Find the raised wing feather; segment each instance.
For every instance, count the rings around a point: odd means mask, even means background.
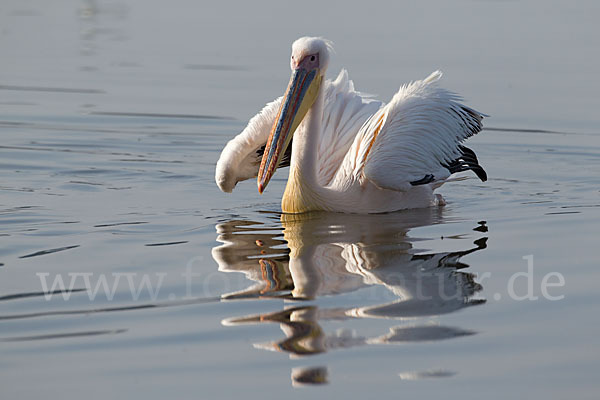
[[[215,180],[221,190],[225,192],[231,192],[237,183],[237,182],[252,178],[257,176],[262,155],[259,149],[264,148],[272,126],[283,98],[281,97],[267,104],[260,112],[251,119],[245,129],[239,134],[228,142],[221,154],[216,166],[215,175]]]
[[[326,85],[324,95],[324,105],[321,137],[319,138],[318,155],[318,178],[320,184],[327,185],[335,174],[364,122],[380,108],[382,103],[355,91],[353,83],[349,78],[346,70],[342,70],[335,80]]]
[[[438,87],[436,83],[441,77],[441,72],[436,71],[427,78],[401,87],[390,103],[383,107],[364,125],[356,142],[354,160],[354,172],[360,180],[367,179],[380,188],[402,191],[409,190],[412,186],[445,180],[452,172],[474,168],[466,167],[462,169],[448,167],[464,161],[465,149],[470,150],[460,145],[467,138],[481,131],[483,114],[458,103],[462,100],[458,95]],[[483,171],[477,163],[475,157],[475,165]]]

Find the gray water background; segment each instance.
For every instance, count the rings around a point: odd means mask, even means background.
[[[0,7],[0,358],[1,398],[273,398],[384,396],[434,398],[597,398],[600,348],[598,261],[600,202],[599,3],[538,1],[314,2],[4,1]],[[252,181],[239,185],[232,195],[220,193],[213,181],[214,165],[223,146],[267,102],[281,95],[289,77],[288,55],[291,41],[305,34],[324,36],[336,42],[329,77],[346,67],[358,90],[389,99],[401,83],[421,78],[438,68],[444,71],[443,85],[465,96],[468,104],[490,115],[483,132],[469,141],[491,178],[484,184],[472,177],[440,188],[448,203],[445,208],[366,217],[319,215],[294,221],[281,220],[278,211],[287,171],[281,171],[261,197]],[[111,286],[121,273],[113,298],[77,290],[66,300],[58,293],[46,301],[41,281],[81,274],[73,289],[84,289],[84,274],[94,283],[103,275]],[[458,288],[462,297],[419,299],[408,273],[432,272],[425,289]],[[565,283],[547,290],[559,300],[544,298],[541,288],[545,275],[560,273]],[[127,278],[138,287],[145,275],[159,292],[131,293]],[[531,287],[536,300],[520,300],[511,295],[509,282],[520,297]],[[289,263],[289,250],[305,255],[302,263]]]

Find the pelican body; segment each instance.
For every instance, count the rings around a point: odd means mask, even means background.
[[[283,213],[300,213],[319,210],[350,213],[377,213],[444,204],[442,197],[433,191],[448,180],[453,173],[471,170],[484,182],[487,176],[472,150],[462,145],[463,140],[481,131],[484,115],[462,104],[459,96],[437,86],[442,74],[438,70],[425,79],[402,86],[387,105],[357,92],[344,69],[335,80],[326,80],[325,75],[332,50],[331,42],[322,38],[304,37],[293,42],[290,62],[292,75],[285,95],[266,105],[239,135],[228,142],[217,162],[215,180],[222,191],[231,193],[237,182],[256,177],[259,193],[263,192],[278,167],[290,166],[289,176],[281,204]]]

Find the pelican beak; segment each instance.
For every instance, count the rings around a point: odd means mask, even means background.
[[[272,177],[292,139],[293,134],[316,99],[321,83],[322,77],[318,68],[303,61],[294,69],[289,83],[266,145],[259,171],[257,180],[259,194],[263,192]]]

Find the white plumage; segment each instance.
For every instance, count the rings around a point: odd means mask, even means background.
[[[342,70],[335,81],[326,80],[321,84],[315,100],[295,132],[291,146],[291,160],[282,155],[282,165],[291,164],[288,182],[282,203],[283,212],[301,212],[313,210],[322,210],[361,213],[385,212],[408,208],[424,207],[439,203],[440,197],[434,196],[433,191],[447,180],[452,173],[472,169],[484,181],[486,176],[473,151],[461,145],[465,139],[481,130],[483,114],[461,104],[459,96],[437,86],[442,72],[436,71],[425,79],[401,87],[387,105],[356,92],[346,71]],[[251,120],[243,132],[230,141],[223,151],[216,167],[216,182],[223,191],[230,192],[237,182],[257,176],[261,159],[268,152],[270,143],[269,134],[275,131],[278,119],[283,120],[286,110],[283,97],[269,104]],[[324,76],[331,44],[319,38],[303,38],[294,43],[292,56],[297,60],[310,56],[312,51],[325,61],[325,68],[316,70]]]
[[[321,183],[325,184],[329,183],[344,157],[362,124],[381,107],[382,102],[363,96],[354,90],[353,82],[348,79],[348,74],[346,70],[342,70],[335,81],[326,80],[323,87],[325,102],[324,111],[322,117],[322,129],[319,142],[319,157],[318,176]],[[282,96],[269,103],[256,115],[249,122],[247,126],[242,132],[227,143],[217,163],[216,172],[216,181],[223,192],[231,192],[237,183],[257,176],[262,153],[259,149],[265,145],[283,98]]]

